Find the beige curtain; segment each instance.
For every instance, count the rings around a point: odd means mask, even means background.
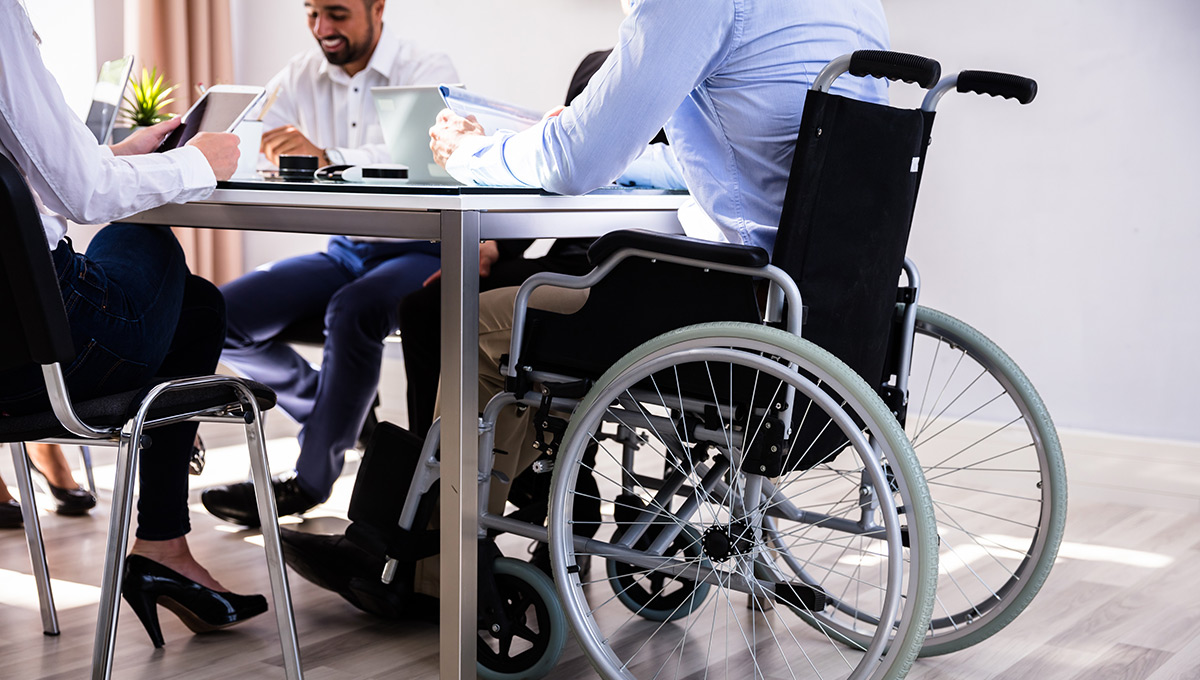
[[[185,111],[197,95],[197,85],[233,83],[232,42],[229,0],[135,0],[137,15],[136,55],[141,65],[159,70],[169,80],[180,85],[174,94],[176,101],[171,108],[176,114]],[[192,272],[219,284],[229,281],[243,273],[242,233],[238,231],[206,229],[175,228]]]

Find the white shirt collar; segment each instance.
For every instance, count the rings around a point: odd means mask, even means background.
[[[364,72],[372,69],[387,78],[402,46],[398,37],[388,29],[386,21],[381,27],[379,39]],[[348,81],[350,77],[342,67],[334,67],[328,60],[323,58],[317,74],[330,77],[336,81]]]

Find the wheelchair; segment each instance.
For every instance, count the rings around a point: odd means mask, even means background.
[[[902,678],[918,654],[947,653],[993,635],[1028,603],[1046,576],[1060,537],[1065,488],[1053,425],[1027,379],[989,340],[950,316],[918,307],[919,274],[904,256],[936,101],[949,88],[1009,96],[1032,81],[999,74],[963,74],[939,82],[940,68],[933,60],[890,52],[860,52],[831,61],[808,94],[774,255],[756,248],[630,231],[602,236],[589,250],[596,269],[582,277],[543,273],[529,278],[517,295],[512,343],[504,369],[508,390],[491,399],[481,417],[480,452],[493,452],[494,425],[503,409],[524,408],[534,420],[535,474],[551,475],[548,528],[520,516],[480,513],[479,677],[542,678],[560,659],[568,624],[597,672],[604,678],[732,677]],[[391,473],[413,479],[402,507],[391,513],[352,510],[348,536],[388,557],[383,582],[437,549],[437,537],[426,529],[437,498],[439,430],[437,426]],[[827,92],[845,72],[908,81],[933,90],[922,110],[908,111],[850,100]],[[1036,518],[993,530],[990,502],[1018,494],[989,492],[994,474],[1036,481]],[[953,431],[1002,402],[1020,414],[983,441],[1010,441],[1023,425],[1030,441],[995,452]],[[554,581],[530,564],[501,556],[490,539],[500,532],[548,542]],[[591,290],[581,311],[563,316],[527,308],[532,291],[544,285]],[[629,332],[630,303],[648,291],[678,303],[636,314],[637,333]],[[999,394],[965,412],[963,402],[983,376],[1000,386]],[[480,455],[480,507],[486,509],[494,457]],[[956,368],[966,362],[981,372],[963,386]]]

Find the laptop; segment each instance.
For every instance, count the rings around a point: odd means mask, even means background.
[[[93,91],[93,99],[85,123],[100,144],[106,143],[114,126],[129,78],[132,70],[134,58],[131,54],[120,59],[108,61],[102,64],[96,84]]]
[[[391,156],[392,162],[408,166],[408,181],[441,184],[459,184],[445,170],[434,162],[430,148],[429,128],[434,125],[437,114],[446,107],[438,86],[390,86],[371,88],[385,143]]]

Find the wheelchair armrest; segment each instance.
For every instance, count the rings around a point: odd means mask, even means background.
[[[642,230],[624,230],[609,233],[597,239],[588,250],[589,261],[593,264],[599,264],[619,250],[629,248],[712,262],[718,264],[749,267],[766,267],[770,262],[770,254],[765,250],[755,246],[714,242],[685,236],[661,234]]]
[[[803,309],[799,288],[787,274],[770,263],[770,253],[759,247],[719,243],[681,236],[667,235],[638,230],[625,230],[610,233],[596,240],[587,253],[595,268],[583,277],[547,272],[533,274],[520,286],[514,304],[513,327],[507,368],[503,372],[507,378],[517,378],[520,352],[524,338],[529,298],[535,288],[545,285],[574,289],[591,288],[619,264],[615,255],[621,251],[637,251],[636,256],[645,257],[651,253],[682,260],[693,260],[684,264],[764,278],[774,283],[768,295],[767,312],[768,320],[777,321],[782,318],[783,302],[786,298],[795,309]],[[800,315],[793,315],[788,322],[788,330],[798,336],[800,332]]]

